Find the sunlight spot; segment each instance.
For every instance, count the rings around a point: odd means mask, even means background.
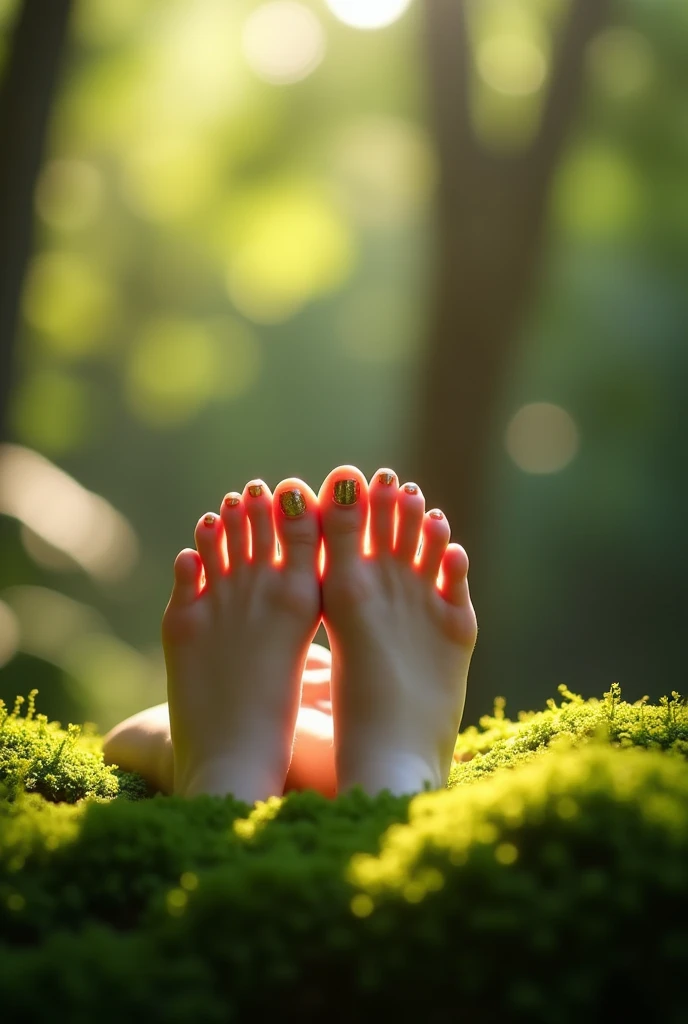
[[[0,445],[0,512],[14,517],[44,541],[69,556],[87,573],[99,581],[108,582],[123,579],[131,572],[138,558],[138,544],[136,536],[128,521],[102,497],[85,489],[66,473],[34,451],[15,445]]]
[[[196,890],[199,884],[198,876],[195,873],[188,871],[182,873],[180,880],[180,887],[188,892]]]
[[[18,649],[20,634],[19,623],[17,617],[13,611],[5,602],[0,600],[0,668],[9,662],[14,656]]]
[[[588,69],[594,80],[613,99],[622,99],[639,94],[645,89],[651,80],[654,69],[654,56],[648,40],[639,32],[628,28],[617,27],[608,29],[599,34],[589,44],[586,56]]]
[[[55,230],[76,231],[88,225],[95,219],[102,196],[102,184],[100,174],[93,165],[81,160],[71,159],[59,159],[48,162],[42,170],[36,189],[36,209],[43,221]]]
[[[359,918],[364,918],[370,916],[374,909],[374,904],[372,899],[367,894],[359,893],[352,898],[350,905],[353,915]]]
[[[515,863],[518,857],[518,850],[512,843],[504,842],[496,846],[494,853],[495,858],[498,863],[507,866]]]
[[[384,27],[399,19],[410,5],[411,0],[326,0],[327,5],[335,16],[344,23],[353,27],[364,29],[376,29]]]
[[[478,46],[476,62],[479,73],[485,83],[497,91],[506,95],[521,96],[529,95],[538,91],[544,82],[547,72],[547,63],[544,54],[534,41],[520,34],[507,34],[489,37]]]
[[[507,428],[505,441],[507,450],[515,464],[526,473],[545,474],[557,472],[563,469],[574,459],[579,447],[579,436],[575,422],[568,412],[561,407],[550,403],[533,403],[524,406],[515,413]]]
[[[556,217],[564,228],[581,235],[597,238],[616,236],[633,222],[640,209],[642,191],[635,173],[623,155],[601,145],[581,149],[563,165],[555,181],[552,200]]]
[[[412,122],[389,117],[369,116],[347,126],[336,137],[332,154],[334,176],[344,202],[356,220],[367,225],[393,225],[404,221],[426,205],[432,195],[438,175],[435,153],[424,129]]]
[[[124,155],[123,198],[134,211],[155,222],[164,223],[183,218],[197,212],[215,188],[217,168],[213,149],[199,139],[187,136],[178,132],[175,136],[163,137],[154,134]]]
[[[322,61],[325,50],[325,38],[321,24],[313,12],[301,4],[287,0],[275,0],[259,7],[247,19],[243,34],[243,46],[247,63],[258,76],[273,84],[286,84],[302,80],[310,74]]]
[[[88,391],[81,381],[63,371],[45,369],[32,374],[19,384],[12,399],[11,410],[11,422],[17,437],[28,445],[56,455],[63,454],[77,450],[93,436],[95,411]]]
[[[98,349],[105,334],[104,330],[112,318],[115,301],[114,292],[108,280],[93,264],[72,253],[60,251],[44,253],[35,257],[31,264],[23,296],[23,311],[28,323],[43,334],[51,350],[67,358],[75,358],[90,354]]]
[[[227,288],[231,299],[243,314],[259,323],[281,322],[293,315],[309,300],[342,284],[350,272],[354,260],[353,242],[348,225],[328,198],[316,188],[295,185],[261,190],[243,202],[235,222],[233,244],[227,270]]]
[[[220,363],[218,342],[206,325],[195,321],[160,317],[150,321],[143,327],[132,350],[127,370],[126,385],[129,404],[139,419],[153,426],[162,427],[186,421],[192,417],[204,406],[215,391]]]

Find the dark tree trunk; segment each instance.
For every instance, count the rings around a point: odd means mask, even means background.
[[[72,0],[26,0],[18,16],[9,58],[0,93],[0,439],[7,435],[7,405],[13,381],[15,346],[21,290],[32,243],[33,229],[33,196],[42,158],[47,126],[67,31]]]
[[[487,152],[472,129],[469,113],[470,54],[463,0],[425,0],[428,55],[437,144],[440,158],[440,185],[437,214],[438,260],[436,292],[427,348],[427,373],[421,416],[418,457],[425,492],[450,515],[453,535],[474,555],[480,548],[485,510],[486,486],[485,466],[496,415],[520,324],[536,285],[543,237],[543,221],[549,185],[575,112],[581,84],[585,45],[605,21],[607,0],[572,0],[554,48],[553,68],[537,137],[525,152],[512,157]]]

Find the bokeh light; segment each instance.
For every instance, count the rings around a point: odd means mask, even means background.
[[[431,197],[437,178],[436,156],[428,137],[420,126],[399,118],[369,116],[350,123],[339,132],[334,141],[332,151],[333,175],[343,201],[357,223],[373,226],[393,225],[406,221],[425,206]]]
[[[103,498],[85,489],[66,473],[37,453],[17,445],[0,445],[0,513],[14,517],[49,545],[65,553],[94,579],[104,582],[113,582],[127,577],[138,560],[138,540],[129,522]]]
[[[233,236],[227,271],[227,285],[229,296],[240,312],[259,323],[281,322],[293,315],[311,299],[342,284],[350,272],[354,261],[353,240],[349,224],[317,182],[310,185],[301,182],[279,184],[243,198],[231,231]]]
[[[19,643],[19,624],[16,615],[12,610],[4,601],[0,600],[0,668],[8,663],[14,656],[18,649]]]
[[[537,92],[544,83],[547,72],[547,64],[544,53],[533,40],[523,35],[514,33],[488,37],[478,47],[476,58],[477,69],[484,82],[493,89],[506,95],[517,96],[525,96]]]
[[[327,5],[335,16],[345,24],[362,29],[376,29],[384,27],[399,19],[410,5],[411,0],[326,0]]]
[[[65,357],[80,357],[97,350],[106,334],[106,329],[114,314],[116,298],[110,280],[93,265],[75,253],[64,251],[46,252],[36,257],[31,264],[23,296],[23,313],[28,323],[43,334],[49,349]]]
[[[532,474],[549,474],[562,470],[574,459],[579,447],[579,434],[574,420],[566,410],[556,404],[540,402],[523,406],[515,413],[507,427],[505,441],[507,451],[519,469]]]
[[[97,434],[99,425],[99,413],[94,403],[94,395],[83,380],[63,370],[38,363],[38,368],[28,373],[15,390],[10,410],[12,426],[16,437],[28,445],[56,456],[79,450]]]
[[[312,73],[322,60],[325,52],[325,36],[320,22],[314,13],[302,4],[288,0],[275,0],[257,8],[247,19],[242,36],[243,47],[246,60],[253,72],[265,81],[275,84],[288,84],[302,80]]]
[[[599,239],[619,236],[633,224],[640,211],[641,187],[633,168],[624,158],[623,154],[600,143],[581,147],[562,165],[554,182],[552,198],[554,214],[560,225],[572,234]]]
[[[639,32],[629,28],[615,27],[606,30],[597,35],[588,46],[587,57],[587,68],[594,81],[613,99],[624,99],[641,93],[651,81],[654,70],[654,59],[652,49],[647,39]]]
[[[75,159],[56,159],[48,162],[42,171],[36,188],[36,208],[39,215],[46,224],[56,230],[69,232],[78,230],[93,222],[98,211],[102,196],[102,184],[99,172],[93,165],[83,160]]]

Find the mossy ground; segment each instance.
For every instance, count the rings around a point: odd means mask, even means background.
[[[297,1020],[466,1019],[525,1021],[617,1020],[629,1013],[653,1021],[688,1022],[684,981],[688,959],[688,710],[677,694],[657,704],[628,705],[616,686],[601,700],[585,701],[563,690],[561,703],[510,721],[498,701],[493,715],[459,736],[448,790],[397,798],[385,793],[374,799],[355,791],[331,802],[309,791],[251,807],[231,799],[146,797],[141,780],[103,765],[96,734],[61,728],[34,714],[32,698],[26,714],[0,715],[0,1003],[5,1021],[145,1021],[242,1022],[257,1014]]]

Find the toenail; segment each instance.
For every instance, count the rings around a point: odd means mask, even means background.
[[[289,517],[296,517],[300,516],[306,512],[306,502],[300,490],[296,489],[290,489],[281,493],[280,498],[280,505],[283,513]]]
[[[414,494],[418,493],[418,486],[412,483],[409,483],[404,486],[404,491],[409,494]]]
[[[240,498],[237,494],[232,493],[225,495],[224,502],[225,506],[234,506],[238,505],[240,501]]]
[[[334,501],[340,505],[353,505],[358,500],[360,489],[359,481],[352,479],[338,480],[334,485],[333,492]]]
[[[215,514],[209,513],[204,518],[204,524],[209,527],[214,526],[216,519]]]
[[[429,512],[429,517],[436,520],[440,520],[444,518],[443,514],[439,509],[434,509]]]
[[[390,473],[380,473],[377,478],[379,483],[388,486],[394,483],[394,475]]]
[[[253,497],[258,497],[262,495],[263,491],[263,485],[250,485],[249,488],[249,494]]]

